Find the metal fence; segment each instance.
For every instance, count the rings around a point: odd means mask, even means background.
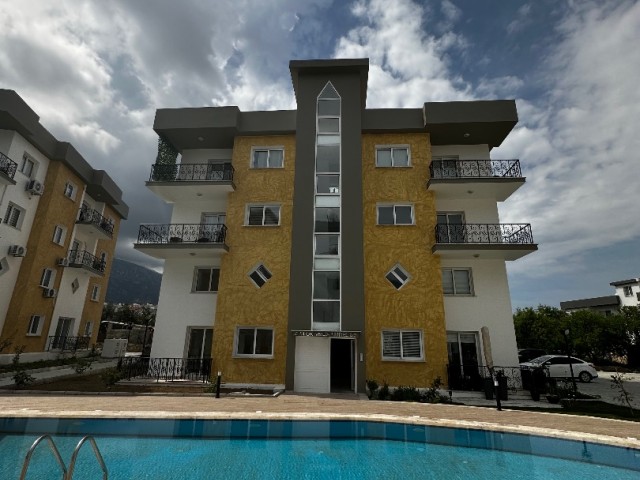
[[[146,224],[139,227],[138,244],[165,244],[188,243],[204,243],[225,244],[227,228],[224,224]]]
[[[12,179],[13,179],[17,170],[17,163],[12,160],[4,154],[0,153],[0,172],[3,172],[7,176]]]
[[[134,379],[151,379],[157,382],[162,381],[174,381],[183,380],[200,381],[204,383],[209,382],[212,371],[212,358],[159,358],[137,357],[126,357],[119,360],[118,364],[118,368],[122,375],[122,378],[129,380]]]
[[[193,164],[186,163],[182,164],[153,164],[149,180],[151,182],[191,182],[195,181],[210,182],[233,182],[234,169],[231,163],[209,164]]]
[[[522,176],[519,160],[515,159],[507,160],[475,160],[467,159],[463,160],[449,159],[433,160],[430,166],[430,174],[432,179],[480,178],[498,177],[499,178],[521,178]]]
[[[98,273],[103,274],[106,268],[106,263],[100,258],[93,255],[86,251],[70,250],[68,257],[69,265],[75,267],[85,267],[89,269]]]
[[[112,236],[114,228],[114,224],[96,210],[83,206],[80,210],[77,222],[83,224],[92,224],[101,229],[110,236]]]
[[[523,382],[520,367],[506,366],[493,366],[493,373],[490,368],[486,366],[474,364],[466,364],[462,365],[456,364],[451,364],[447,366],[448,382],[449,388],[453,390],[474,391],[483,391],[487,380],[493,381],[492,373],[497,376],[500,371],[502,376],[506,378],[507,388],[513,391],[518,390],[523,388]]]
[[[530,224],[438,224],[436,227],[436,243],[447,244],[514,244],[529,245],[534,243]]]
[[[53,350],[70,351],[85,350],[89,349],[90,336],[48,336],[47,351]]]

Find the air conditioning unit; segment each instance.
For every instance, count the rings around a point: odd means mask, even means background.
[[[59,266],[65,267],[69,266],[69,262],[68,258],[64,257],[63,258],[59,258],[57,264]]]
[[[26,248],[22,246],[18,245],[11,245],[9,249],[9,255],[13,255],[15,257],[24,257],[26,253]]]
[[[52,289],[46,288],[43,291],[43,297],[48,298],[55,298],[57,294],[57,293],[56,289]]]
[[[35,195],[42,195],[44,191],[44,185],[40,182],[36,180],[31,180],[27,185],[26,189],[30,194]]]

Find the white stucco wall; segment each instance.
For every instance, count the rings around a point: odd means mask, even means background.
[[[176,223],[199,224],[201,221],[201,213],[221,213],[226,212],[227,204],[226,195],[225,197],[215,200],[188,202],[182,202],[174,204],[170,223]]]
[[[461,160],[470,159],[477,160],[490,158],[490,151],[487,144],[482,145],[455,145],[433,146],[431,148],[431,152],[432,156],[452,156],[457,155]]]
[[[39,201],[41,197],[36,195],[30,195],[25,189],[30,179],[20,171],[24,153],[27,152],[37,163],[37,168],[32,178],[44,183],[49,163],[49,159],[43,155],[17,132],[0,130],[0,151],[17,163],[17,170],[14,177],[16,184],[0,187],[0,221],[3,221],[10,202],[25,210],[25,214],[19,229],[14,228],[2,223],[0,227],[0,260],[5,259],[8,267],[7,271],[0,276],[0,331],[2,330],[21,264],[24,259],[7,254],[10,246],[15,245],[26,247]]]
[[[87,272],[79,268],[64,268],[57,295],[49,331],[47,336],[54,336],[59,318],[64,317],[73,318],[74,322],[72,328],[69,332],[68,336],[74,336],[78,335],[78,329],[80,325],[86,296],[91,277]],[[79,287],[74,294],[72,284],[75,279],[78,279]]]
[[[640,305],[640,300],[638,300],[638,294],[640,291],[640,284],[636,284],[634,285],[630,285],[632,290],[632,296],[625,296],[623,286],[616,287],[615,293],[620,299],[620,303],[621,307],[628,306],[636,306]]]
[[[151,357],[162,357],[181,358],[185,353],[187,328],[193,326],[212,328],[214,324],[217,293],[192,293],[195,266],[220,268],[220,259],[200,259],[189,257],[182,258],[165,260],[164,270],[161,286],[151,353]]]
[[[500,223],[496,200],[485,198],[471,200],[457,199],[436,199],[436,210],[439,212],[464,212],[465,222],[470,224],[477,223],[484,223],[491,224]]]
[[[494,364],[498,366],[518,366],[517,348],[505,262],[501,260],[458,260],[442,258],[441,267],[454,267],[471,268],[474,291],[474,296],[444,296],[446,326],[448,332],[476,332],[481,345],[480,329],[484,326],[489,327]],[[483,356],[481,363],[485,364]]]
[[[225,160],[231,161],[233,150],[231,149],[192,149],[190,150],[185,150],[182,154],[181,163],[190,163],[199,164],[206,163],[210,160],[220,161]]]

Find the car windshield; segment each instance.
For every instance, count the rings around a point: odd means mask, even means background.
[[[533,359],[528,362],[530,363],[541,364],[553,357],[552,355],[545,355]]]

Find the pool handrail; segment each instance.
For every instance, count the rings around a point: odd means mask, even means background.
[[[67,469],[57,448],[51,436],[47,434],[45,434],[36,439],[26,454],[21,473],[19,480],[24,480],[26,477],[26,475],[31,458],[36,448],[43,440],[47,440],[49,445],[50,449],[55,456],[57,461],[61,468],[63,473],[62,480],[67,480]]]
[[[78,454],[85,442],[89,441],[92,447],[95,456],[102,470],[103,474],[103,480],[108,480],[108,471],[102,456],[95,440],[92,435],[85,435],[79,442],[74,450],[70,461],[69,468],[65,480],[72,480],[73,473]]]

